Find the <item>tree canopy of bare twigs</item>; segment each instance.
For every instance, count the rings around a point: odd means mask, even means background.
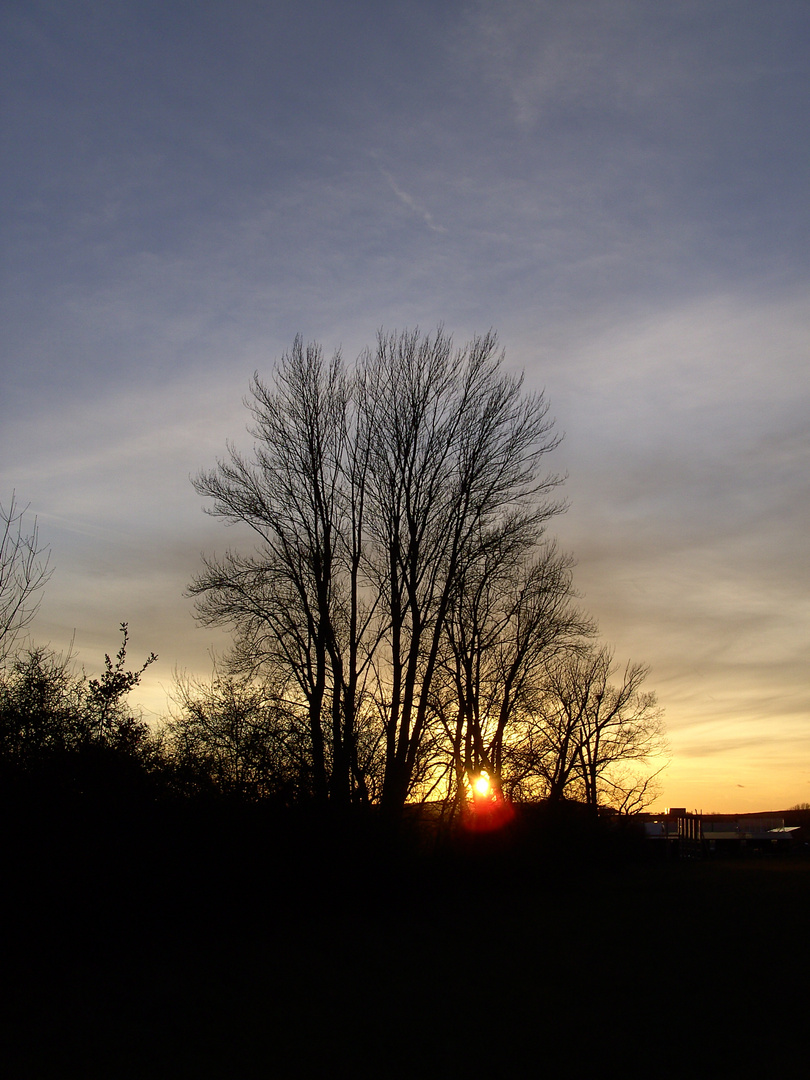
[[[234,628],[228,674],[257,680],[272,698],[275,716],[303,735],[313,798],[341,805],[375,800],[394,810],[419,794],[461,792],[469,774],[484,769],[499,789],[510,757],[513,731],[524,731],[555,659],[581,650],[593,627],[574,605],[570,560],[546,536],[547,523],[565,508],[557,495],[561,477],[543,468],[559,441],[544,393],[526,393],[521,377],[508,372],[493,332],[459,346],[441,329],[379,334],[375,345],[347,367],[339,351],[328,361],[319,345],[296,339],[267,383],[256,373],[246,403],[252,417],[253,452],[247,455],[229,444],[226,457],[194,480],[211,514],[252,533],[254,545],[207,558],[190,588],[202,623]]]
[[[37,612],[41,599],[41,592],[51,575],[48,547],[39,542],[37,519],[26,521],[27,507],[19,509],[13,492],[7,509],[0,505],[0,664],[4,663],[12,653],[19,636],[30,624]]]
[[[666,751],[661,712],[655,694],[641,689],[649,671],[642,664],[628,663],[622,670],[615,664],[611,650],[602,645],[565,651],[548,663],[537,686],[534,706],[523,721],[510,749],[511,780],[516,787],[540,792],[554,802],[570,796],[592,807],[608,806],[625,813],[643,809],[657,794],[656,779],[664,765],[655,765]]]

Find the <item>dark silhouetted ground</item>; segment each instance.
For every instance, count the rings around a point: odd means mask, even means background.
[[[805,1045],[810,861],[801,854],[718,861],[672,862],[648,859],[636,845],[606,845],[574,833],[570,843],[529,830],[508,837],[473,837],[440,850],[407,837],[396,842],[377,824],[356,830],[228,812],[175,807],[133,816],[30,810],[18,821],[10,811],[3,822],[2,1073],[5,1077],[350,1077],[561,1076],[787,1076]]]

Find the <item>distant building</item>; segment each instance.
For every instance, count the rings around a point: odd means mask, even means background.
[[[662,850],[665,855],[677,857],[699,857],[704,853],[702,835],[702,820],[700,815],[687,812],[685,808],[670,808],[662,815],[643,815],[645,834],[648,840],[654,841]]]
[[[785,826],[783,819],[738,817],[726,818],[704,818],[703,825],[704,840],[710,853],[727,851],[760,850],[782,850],[790,848],[797,839],[801,830],[799,826]]]
[[[701,815],[687,812],[685,808],[670,808],[662,815],[643,814],[645,834],[647,839],[659,846],[665,855],[673,857],[698,857],[702,855],[742,853],[746,851],[785,851],[796,845],[802,833],[800,826],[786,826],[783,818],[774,815],[761,817]]]

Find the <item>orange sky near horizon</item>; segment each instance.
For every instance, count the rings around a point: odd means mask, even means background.
[[[205,678],[226,638],[195,626],[185,591],[205,552],[221,552],[234,537],[206,516],[188,477],[214,464],[229,439],[248,450],[243,396],[256,369],[265,377],[298,333],[351,362],[378,331],[443,325],[459,344],[492,327],[528,391],[544,390],[563,440],[547,465],[564,474],[568,510],[548,530],[576,560],[574,583],[617,663],[644,662],[664,713],[671,755],[656,805],[745,814],[810,801],[810,430],[810,111],[810,3],[749,0],[653,4],[637,0],[449,0],[400,4],[315,2],[154,4],[89,2],[78,5],[22,3],[0,9],[0,68],[4,82],[0,200],[3,348],[0,405],[0,500],[30,504],[55,566],[33,634],[96,674],[127,620],[132,660],[159,653],[133,698],[153,719],[165,713],[175,668]]]

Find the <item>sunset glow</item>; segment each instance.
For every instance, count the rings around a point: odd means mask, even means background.
[[[189,481],[229,445],[250,454],[243,399],[255,370],[265,378],[298,333],[352,363],[379,330],[443,326],[457,345],[492,328],[526,394],[546,394],[561,442],[542,464],[565,481],[559,495],[568,510],[548,523],[546,536],[573,560],[573,588],[619,665],[643,663],[664,715],[669,748],[653,810],[672,804],[725,813],[780,809],[810,800],[808,516],[810,280],[808,127],[810,3],[543,3],[529,0],[420,3],[136,4],[11,3],[3,22],[4,166],[0,180],[0,226],[4,240],[3,378],[0,399],[0,500],[29,505],[55,568],[30,634],[94,674],[121,621],[128,620],[134,654],[159,653],[132,696],[151,724],[169,713],[173,670],[205,678],[234,641],[227,631],[195,623],[187,587],[206,553],[227,545]],[[463,778],[465,804],[493,798],[489,776]],[[257,538],[236,525],[226,543],[248,554]],[[439,606],[426,610],[426,642]],[[494,771],[507,767],[485,746]]]
[[[486,771],[469,776],[471,796],[468,806],[466,825],[470,831],[485,833],[493,832],[501,829],[514,819],[514,811],[512,805],[492,783]]]
[[[485,797],[490,791],[491,785],[488,777],[485,772],[474,778],[472,784],[475,794],[481,797]]]

